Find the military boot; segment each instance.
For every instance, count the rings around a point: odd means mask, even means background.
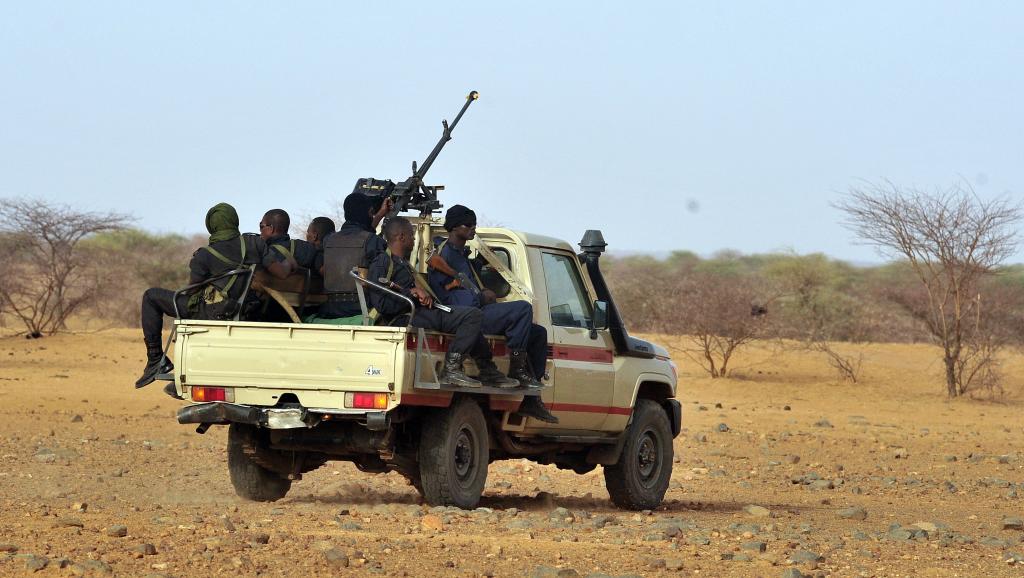
[[[153,344],[147,343],[147,364],[142,375],[135,383],[135,388],[142,388],[153,382],[158,374],[173,372],[174,367],[172,363],[164,354],[162,348],[159,343]]]
[[[516,413],[523,416],[534,418],[540,421],[553,424],[559,423],[559,419],[550,412],[543,402],[540,396],[534,395],[525,397]]]
[[[508,377],[498,369],[492,359],[474,359],[479,371],[479,375],[475,377],[484,384],[490,386],[502,388],[516,388],[521,384],[518,380]]]
[[[463,364],[464,355],[459,353],[448,352],[445,357],[442,371],[439,377],[439,381],[443,384],[465,387],[482,387],[481,382],[466,375],[464,371]]]
[[[528,362],[525,350],[510,350],[510,362],[509,377],[518,380],[523,387],[534,388],[541,388],[545,386],[533,376],[528,367]]]

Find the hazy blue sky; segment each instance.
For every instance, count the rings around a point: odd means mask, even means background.
[[[447,186],[445,202],[469,204],[487,221],[577,241],[586,228],[601,228],[614,251],[690,249],[704,255],[727,247],[750,253],[790,249],[862,261],[878,259],[871,248],[854,245],[830,203],[860,179],[890,178],[898,183],[932,188],[964,177],[983,198],[1001,195],[1024,199],[1024,2],[531,2],[525,3],[363,2],[5,2],[0,7],[0,196],[39,196],[89,208],[122,210],[137,216],[139,225],[159,231],[202,232],[205,209],[222,200],[238,206],[245,230],[254,230],[264,210],[279,206],[298,216],[316,213],[349,193],[357,177],[406,178],[411,160],[423,158],[439,136],[441,118],[452,118],[471,88],[481,92],[427,179]]]

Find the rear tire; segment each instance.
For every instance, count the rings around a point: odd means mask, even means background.
[[[430,415],[423,423],[418,454],[420,471],[419,479],[423,497],[431,506],[454,506],[464,509],[474,509],[479,502],[486,480],[489,457],[489,433],[486,421],[479,405],[468,399],[463,399],[450,408]]]
[[[668,487],[671,475],[674,451],[671,427],[665,410],[653,400],[639,399],[636,404],[631,424],[625,433],[627,437],[618,461],[615,465],[605,467],[604,474],[607,489],[614,504],[624,509],[639,510],[652,509],[661,504]]]
[[[229,426],[228,441],[228,466],[230,478],[237,495],[248,500],[264,502],[276,501],[284,497],[290,489],[291,480],[258,464],[256,460],[258,439],[256,427],[243,424],[233,423]]]

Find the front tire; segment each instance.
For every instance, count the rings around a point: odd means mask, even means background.
[[[258,430],[255,426],[233,423],[229,426],[228,439],[228,466],[230,478],[237,495],[248,500],[264,502],[272,502],[284,498],[291,486],[291,480],[258,464],[257,459]]]
[[[661,504],[669,484],[673,461],[673,438],[668,417],[664,409],[653,400],[639,399],[636,404],[631,424],[625,433],[627,437],[618,461],[615,465],[605,467],[604,474],[607,489],[614,504],[624,509],[637,510],[653,509]]]
[[[427,503],[433,506],[454,506],[464,509],[474,509],[479,502],[486,480],[489,457],[489,433],[485,418],[478,404],[468,399],[462,399],[453,407],[430,415],[423,423],[418,454],[422,494]]]

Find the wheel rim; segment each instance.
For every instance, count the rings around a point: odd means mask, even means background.
[[[453,456],[455,473],[458,480],[462,486],[471,484],[475,476],[476,470],[478,466],[476,456],[477,441],[475,435],[467,426],[463,425],[460,429],[456,437]]]
[[[650,486],[656,481],[660,472],[662,466],[660,456],[661,452],[660,441],[656,435],[652,430],[648,429],[643,432],[637,445],[637,469],[641,483],[645,486]]]

